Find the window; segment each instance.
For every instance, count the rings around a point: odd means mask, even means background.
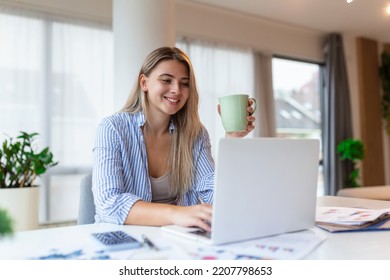
[[[61,163],[47,173],[41,180],[41,207],[40,222],[48,222],[74,220],[77,216],[79,196],[79,186],[82,176],[92,169],[92,146],[97,124],[105,115],[113,112],[112,72],[112,34],[109,26],[90,22],[75,21],[61,18],[57,19],[50,16],[16,9],[0,9],[0,87],[1,109],[0,128],[0,139],[6,134],[12,136],[21,130],[40,133],[38,145],[50,146],[55,158]]]
[[[322,66],[316,63],[304,62],[294,60],[274,57],[272,61],[273,75],[273,82],[275,106],[276,131],[277,137],[290,138],[312,138],[321,139],[321,70]],[[322,168],[320,165],[318,185],[318,196],[323,194]],[[322,159],[322,154],[319,158]]]

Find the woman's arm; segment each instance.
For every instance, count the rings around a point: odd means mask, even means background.
[[[211,231],[210,225],[212,213],[212,207],[208,204],[202,204],[191,206],[180,206],[157,203],[152,203],[139,200],[132,207],[125,221],[125,224],[139,225],[158,226],[173,224],[188,227],[192,227],[192,226],[201,228],[207,231]]]
[[[146,184],[142,176],[138,177],[133,177],[133,167],[129,165],[135,162],[132,158],[130,147],[130,144],[125,145],[122,139],[126,139],[131,142],[134,137],[134,132],[127,128],[123,129],[124,120],[117,114],[103,120],[97,130],[93,152],[94,161],[93,174],[93,187],[94,199],[96,210],[96,222],[102,222],[118,224],[123,224],[131,208],[136,201],[147,197],[144,185]],[[123,158],[127,158],[130,162],[124,163]],[[137,180],[137,184],[133,184],[131,180]],[[138,160],[137,167],[142,161]],[[125,187],[125,181],[129,182]],[[133,150],[137,147],[131,147]],[[143,172],[137,172],[138,175]]]

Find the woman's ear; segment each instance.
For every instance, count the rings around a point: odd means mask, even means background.
[[[139,78],[139,84],[142,91],[147,92],[147,77],[143,74],[141,74]]]

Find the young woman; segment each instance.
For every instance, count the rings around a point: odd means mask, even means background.
[[[179,48],[162,47],[151,52],[147,57],[138,76],[138,81],[121,112],[104,119],[98,127],[94,149],[93,190],[96,209],[96,222],[105,222],[119,224],[145,225],[160,226],[170,224],[199,227],[209,231],[211,222],[214,179],[214,165],[208,133],[201,123],[198,114],[198,95],[194,73],[190,60]],[[253,130],[254,116],[249,116],[247,131],[228,135],[232,137],[243,137]],[[252,108],[248,105],[248,110],[251,114]]]

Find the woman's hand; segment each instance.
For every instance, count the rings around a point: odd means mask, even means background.
[[[125,221],[125,224],[151,226],[161,226],[174,224],[186,227],[198,227],[207,231],[211,230],[212,205],[208,204],[200,204],[192,206],[179,206],[167,204],[147,202],[140,200],[135,202],[130,211]]]
[[[210,204],[199,204],[192,206],[176,206],[173,212],[172,219],[173,223],[180,226],[189,227],[198,227],[206,231],[211,231],[211,227],[212,207]]]
[[[248,122],[247,127],[245,131],[231,132],[227,132],[226,135],[227,138],[242,138],[246,136],[252,131],[254,130],[255,126],[254,127],[255,116],[253,115],[254,111],[253,105],[254,101],[251,99],[248,100],[248,105],[247,110],[249,115],[247,117]],[[218,112],[220,115],[220,106],[218,103]]]

